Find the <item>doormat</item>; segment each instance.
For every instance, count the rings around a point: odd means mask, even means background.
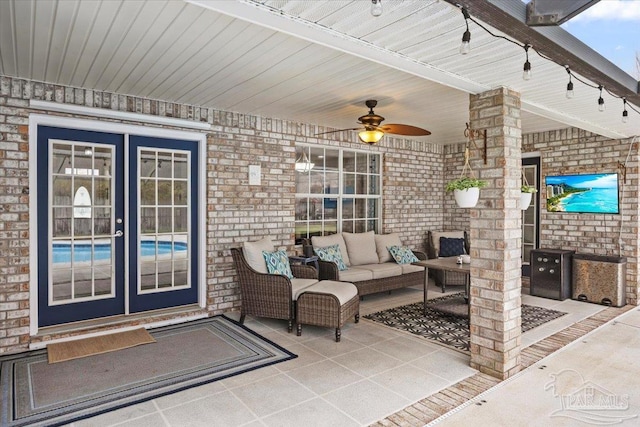
[[[433,299],[427,301],[427,314],[423,315],[423,302],[419,302],[385,310],[363,316],[365,318],[376,322],[421,336],[447,347],[468,352],[470,347],[470,336],[468,322],[468,309],[463,292]],[[521,304],[521,325],[523,333],[527,331],[562,316],[567,313],[535,306]]]
[[[74,340],[50,344],[47,346],[48,358],[49,363],[55,363],[108,352],[155,342],[154,338],[143,328],[138,328],[133,330]]]
[[[291,359],[297,356],[227,317],[219,316],[212,318],[149,330],[156,344],[138,346],[53,364],[48,363],[46,350],[39,350],[0,358],[0,425],[4,427],[27,426],[49,426],[66,424],[116,409]]]

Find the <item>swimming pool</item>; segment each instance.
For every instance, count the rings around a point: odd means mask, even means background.
[[[82,262],[91,261],[92,252],[94,256],[94,260],[107,260],[111,258],[111,245],[104,243],[96,243],[95,245],[75,243],[73,256],[74,262]],[[174,250],[176,252],[183,252],[187,250],[187,244],[182,242],[148,241],[141,241],[141,257],[156,255],[156,242],[157,244],[158,255],[169,254]],[[69,263],[71,259],[71,247],[70,243],[53,243],[53,263]]]

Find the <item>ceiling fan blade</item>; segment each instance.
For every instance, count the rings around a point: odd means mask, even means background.
[[[426,136],[431,134],[431,132],[425,129],[409,125],[403,124],[387,124],[377,127],[381,130],[386,133],[390,133],[394,134],[412,136]]]
[[[313,134],[316,135],[321,135],[325,134],[334,133],[345,131],[349,131],[360,130],[364,129],[361,127],[356,127],[358,128],[353,128],[341,129],[330,131]]]

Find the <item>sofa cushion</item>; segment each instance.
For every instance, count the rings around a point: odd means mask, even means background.
[[[250,267],[259,272],[267,274],[268,272],[266,263],[262,253],[263,251],[274,252],[274,243],[268,236],[258,241],[250,242],[243,242],[243,253],[246,260]]]
[[[415,255],[410,248],[403,246],[392,246],[388,248],[395,261],[399,264],[409,264],[413,262],[417,262],[418,258]]]
[[[297,300],[298,296],[307,289],[311,286],[319,282],[317,279],[312,279],[294,278],[291,279],[292,289],[292,296],[293,300]]]
[[[387,248],[391,246],[402,246],[399,234],[395,233],[388,233],[390,234],[375,235],[375,239],[376,249],[378,257],[380,263],[393,261],[393,259],[388,249]]]
[[[356,282],[368,280],[373,280],[373,273],[371,270],[363,269],[359,267],[352,267],[347,270],[338,272],[338,278],[340,281],[351,282]]]
[[[373,279],[377,279],[398,276],[402,274],[402,269],[399,265],[394,262],[388,262],[386,263],[370,264],[359,266],[358,268],[370,270],[373,275]]]
[[[349,254],[349,258],[352,266],[354,266],[379,263],[378,255],[376,251],[375,234],[373,231],[362,233],[351,233],[343,232],[342,234]]]
[[[401,264],[400,266],[402,269],[402,273],[405,274],[420,272],[424,272],[424,267],[410,264]]]
[[[345,264],[343,260],[341,251],[339,245],[335,244],[327,247],[314,247],[314,251],[320,260],[328,262],[332,262],[336,264],[339,271],[347,270],[347,266]]]
[[[273,252],[264,251],[262,252],[267,268],[269,274],[280,274],[292,279],[293,277],[287,253],[282,250],[277,251]]]
[[[455,238],[464,238],[464,231],[448,231],[444,232],[432,231],[431,233],[432,239],[432,243],[434,247],[436,257],[439,256],[440,242],[440,237]]]
[[[343,259],[344,263],[347,267],[351,265],[351,262],[349,258],[347,248],[342,234],[332,234],[334,235],[322,236],[312,236],[311,239],[312,245],[315,249],[317,247],[322,248],[331,246],[336,244],[339,245],[341,254]]]
[[[465,253],[464,248],[464,238],[454,238],[440,237],[439,252],[439,257],[448,257],[461,255]]]

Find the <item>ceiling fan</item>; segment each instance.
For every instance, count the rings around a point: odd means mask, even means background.
[[[432,133],[426,129],[404,124],[389,124],[383,125],[381,124],[385,119],[381,116],[374,113],[373,109],[377,104],[377,100],[366,100],[365,104],[369,109],[368,114],[359,117],[358,122],[363,126],[355,128],[343,129],[320,133],[316,135],[353,130],[361,130],[358,134],[361,141],[370,144],[375,144],[387,133],[411,136],[426,136]]]

